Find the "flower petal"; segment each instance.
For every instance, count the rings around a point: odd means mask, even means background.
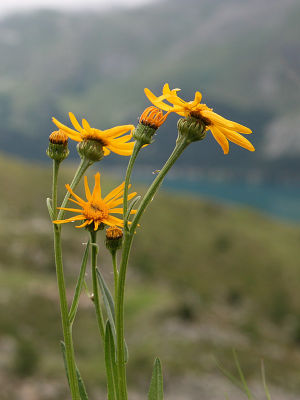
[[[217,142],[221,147],[223,150],[224,154],[228,154],[229,150],[229,143],[224,134],[214,126],[213,125],[210,129],[213,136]]]

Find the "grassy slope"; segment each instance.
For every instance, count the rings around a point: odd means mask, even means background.
[[[145,392],[145,379],[149,376],[153,358],[158,355],[163,359],[166,372],[166,381],[171,388],[173,379],[184,372],[198,376],[216,371],[214,356],[232,368],[231,348],[235,347],[249,377],[256,376],[260,357],[265,358],[270,381],[289,389],[300,390],[297,374],[300,361],[299,345],[300,341],[300,280],[298,256],[300,229],[268,219],[250,210],[229,208],[202,201],[197,198],[187,198],[163,193],[156,197],[144,219],[137,235],[128,277],[127,304],[127,334],[130,351],[129,378],[132,385],[140,387]],[[56,399],[64,396],[63,381],[58,379],[62,371],[58,342],[61,338],[51,239],[51,227],[48,221],[44,201],[50,186],[50,169],[28,165],[0,157],[0,180],[2,188],[0,202],[1,223],[0,234],[0,277],[3,287],[0,298],[4,311],[0,317],[0,349],[3,361],[0,366],[0,379],[5,379],[5,398],[18,398],[12,382],[43,381],[62,382],[55,393]],[[74,331],[78,361],[90,388],[100,381],[105,381],[92,306],[87,296],[82,296],[82,303]],[[77,245],[86,240],[86,232],[66,225],[64,247],[66,254],[65,265],[71,291],[79,265],[80,250]],[[107,279],[111,280],[111,269],[108,256],[103,249],[102,268]],[[66,169],[62,182],[70,181],[70,170]],[[111,188],[113,183],[104,176],[104,186]]]

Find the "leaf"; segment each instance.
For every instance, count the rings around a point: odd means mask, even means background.
[[[88,400],[88,397],[83,380],[82,379],[79,371],[76,365],[76,373],[78,384],[79,392],[81,400]],[[62,340],[60,343],[63,356],[64,364],[67,377],[69,383],[70,385],[66,357],[66,353],[65,344]]]
[[[107,321],[105,333],[105,360],[107,375],[107,380],[108,400],[118,400],[118,381],[117,368],[115,360],[115,347],[112,332],[111,326],[109,321]]]
[[[126,214],[125,218],[127,221],[130,215],[130,211],[131,212],[133,208],[141,198],[141,196],[136,196],[138,197],[135,197],[132,201],[129,206]]]
[[[46,199],[46,204],[48,209],[49,215],[52,221],[54,218],[54,214],[51,203],[52,200],[49,198]]]
[[[261,367],[262,379],[265,392],[267,400],[271,400],[271,396],[266,382],[265,372],[264,363],[262,359],[261,362]]]
[[[115,316],[115,310],[114,301],[110,291],[101,273],[97,267],[96,270],[99,284],[103,298],[104,303],[108,319],[110,323],[111,328],[115,346],[116,348],[116,337]],[[128,348],[126,342],[124,342],[125,352],[125,361],[127,364],[128,358]]]
[[[90,241],[87,242],[82,262],[78,279],[76,286],[74,295],[72,303],[70,308],[69,315],[69,320],[70,324],[72,324],[75,318],[78,306],[80,296],[84,282],[87,263],[89,254],[90,242]]]
[[[233,354],[234,356],[235,362],[240,378],[245,392],[249,400],[253,399],[253,396],[248,386],[242,370],[239,363],[237,355],[235,350],[233,350]]]
[[[163,392],[163,381],[162,370],[160,361],[157,357],[154,363],[153,371],[150,386],[148,396],[148,400],[163,400],[164,397]]]

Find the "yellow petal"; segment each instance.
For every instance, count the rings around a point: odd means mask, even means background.
[[[244,126],[233,121],[231,121],[209,110],[204,110],[200,113],[205,117],[206,117],[216,124],[220,125],[225,128],[231,129],[238,132],[246,134],[249,134],[253,132],[248,128]]]
[[[76,118],[74,114],[71,112],[69,112],[69,117],[71,122],[76,130],[80,132],[83,130]]]
[[[255,149],[251,142],[238,133],[227,129],[225,129],[223,127],[222,132],[227,138],[227,139],[236,144],[250,151],[255,151]]]
[[[224,154],[228,154],[229,150],[229,143],[224,134],[218,130],[214,125],[211,129],[210,129],[213,136],[217,142],[221,147],[223,150]]]
[[[65,185],[70,194],[76,198],[80,203],[85,204],[85,201],[81,199],[78,195],[76,195],[68,184],[66,185]]]
[[[95,184],[92,196],[92,200],[101,199],[101,192],[100,177],[100,173],[98,172],[95,176]]]
[[[123,202],[123,198],[120,198],[122,199],[112,201],[109,205],[110,210],[111,209],[118,205],[122,204]],[[128,200],[129,200],[134,197],[135,197],[137,193],[135,192],[128,195]]]
[[[91,130],[91,128],[87,120],[86,119],[82,119],[82,125],[84,129],[88,132],[92,131]]]
[[[102,131],[101,132],[102,137],[105,138],[112,138],[120,136],[124,134],[129,131],[131,131],[136,128],[135,127],[134,125],[121,125],[123,126],[118,126]]]
[[[88,201],[90,201],[92,197],[88,184],[87,176],[84,176],[84,180],[85,194]]]
[[[77,228],[81,228],[84,227],[89,224],[89,220],[86,221],[82,224],[78,226],[74,226]]]
[[[106,203],[117,195],[122,191],[123,191],[123,190],[125,183],[124,181],[122,184],[121,184],[110,192],[107,196],[103,199],[105,203]]]
[[[65,210],[68,211],[75,212],[79,213],[77,212],[82,212],[82,209],[69,208],[61,207],[57,207],[57,209]]]
[[[111,151],[106,147],[103,147],[103,151],[104,155],[105,156],[109,155]]]
[[[53,223],[58,224],[66,223],[80,220],[85,219],[85,216],[83,215],[76,215],[78,216],[74,216],[68,219],[63,220],[59,220],[53,221]]]
[[[53,117],[52,116],[52,120],[55,125],[59,128],[66,132],[68,134],[72,135],[77,138],[78,136],[80,139],[80,134],[76,131],[70,128],[65,125],[64,125],[57,120]]]

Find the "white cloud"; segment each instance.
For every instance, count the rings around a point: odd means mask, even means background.
[[[33,9],[42,8],[61,9],[68,10],[91,9],[101,9],[112,8],[118,6],[124,6],[129,7],[141,5],[151,2],[153,0],[5,0],[0,2],[0,14],[3,15],[13,12],[24,11],[29,11]]]

